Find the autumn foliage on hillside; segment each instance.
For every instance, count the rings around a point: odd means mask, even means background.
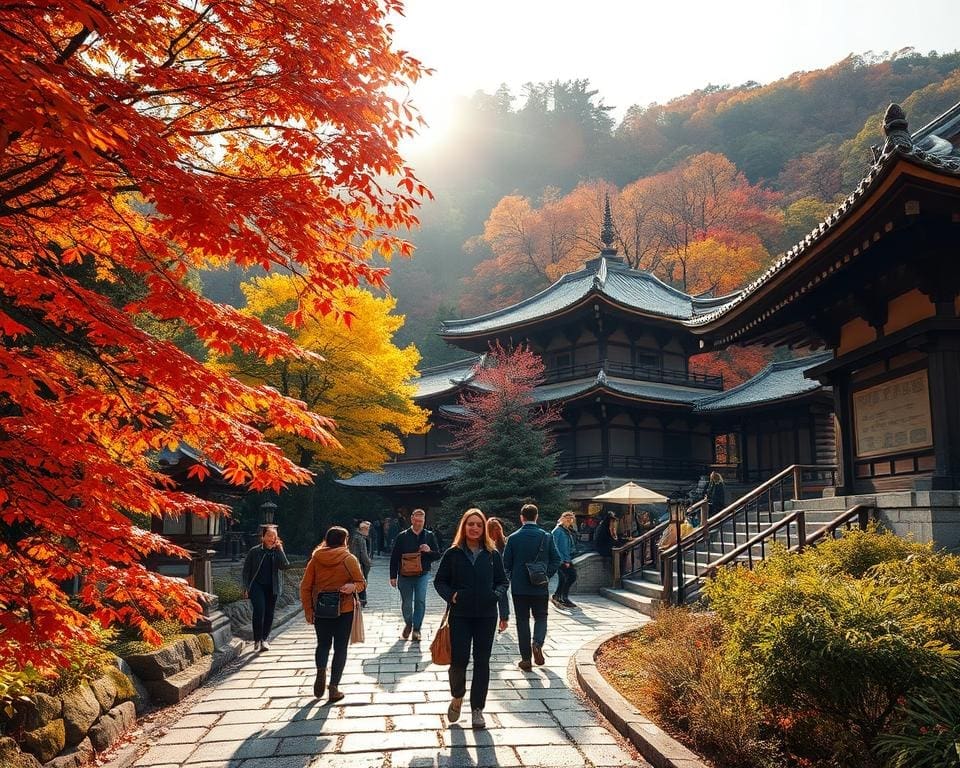
[[[370,254],[409,253],[409,245],[387,232],[413,225],[416,202],[426,191],[396,151],[397,142],[414,130],[418,117],[392,94],[421,75],[420,62],[392,49],[386,14],[400,3],[363,0],[260,2],[141,0],[132,3],[63,1],[0,6],[0,94],[0,430],[0,665],[32,663],[46,669],[60,662],[64,648],[86,635],[91,622],[131,624],[151,635],[146,621],[164,612],[190,622],[199,608],[187,586],[148,572],[140,564],[148,554],[172,549],[130,521],[164,514],[215,513],[218,506],[172,490],[150,461],[158,450],[186,442],[220,467],[229,481],[258,490],[306,481],[309,474],[261,436],[267,427],[333,446],[332,421],[267,387],[249,385],[219,374],[147,330],[156,321],[172,323],[218,354],[239,350],[271,360],[308,358],[288,334],[199,296],[189,276],[199,268],[260,265],[295,275],[297,301],[286,319],[296,326],[312,314],[337,314],[336,291],[343,286],[383,284],[384,271],[371,265]],[[73,599],[62,588],[77,576],[82,586]]]
[[[565,273],[576,271],[599,252],[603,202],[609,195],[618,251],[632,267],[650,272],[687,293],[720,295],[737,289],[771,260],[766,245],[780,236],[784,218],[778,206],[779,195],[759,185],[752,185],[727,158],[715,153],[705,153],[689,159],[672,170],[633,182],[620,190],[605,182],[584,183],[565,196],[549,189],[537,205],[519,194],[502,197],[490,214],[481,237],[470,246],[488,249],[490,256],[477,266],[468,282],[461,309],[470,314],[506,305],[548,285]]]

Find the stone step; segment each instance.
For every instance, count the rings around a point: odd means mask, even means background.
[[[189,666],[179,672],[159,680],[144,680],[143,682],[153,701],[168,704],[176,704],[202,685],[210,676],[224,665],[238,656],[243,644],[242,640],[234,638],[217,653],[203,656]]]
[[[624,589],[602,588],[599,593],[609,599],[633,609],[645,615],[653,617],[656,613],[660,602],[659,598],[653,598],[637,594],[633,592]]]

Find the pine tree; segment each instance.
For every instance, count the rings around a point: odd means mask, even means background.
[[[457,432],[453,445],[464,453],[455,463],[457,474],[447,485],[448,494],[443,506],[443,516],[449,527],[468,507],[477,506],[488,514],[514,519],[523,503],[535,502],[546,517],[556,517],[566,506],[566,493],[555,471],[556,456],[548,426],[558,418],[554,409],[537,404],[533,396],[534,388],[542,382],[544,366],[541,359],[523,345],[509,352],[496,344],[491,350],[474,379],[475,389],[465,392],[459,400],[463,411],[463,424]]]

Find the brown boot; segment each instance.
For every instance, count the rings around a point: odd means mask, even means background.
[[[322,698],[323,696],[326,685],[326,669],[318,670],[316,679],[314,685],[313,692],[315,698]]]
[[[329,692],[328,703],[332,704],[344,698],[345,694],[338,689],[338,687],[331,685],[329,688]]]

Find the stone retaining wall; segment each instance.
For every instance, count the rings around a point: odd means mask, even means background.
[[[34,694],[30,704],[18,704],[16,713],[8,724],[9,730],[16,738],[0,738],[0,765],[21,768],[74,768],[91,761],[96,753],[105,750],[136,722],[137,714],[147,707],[145,692],[136,680],[116,667],[110,667],[103,676],[58,695]]]

